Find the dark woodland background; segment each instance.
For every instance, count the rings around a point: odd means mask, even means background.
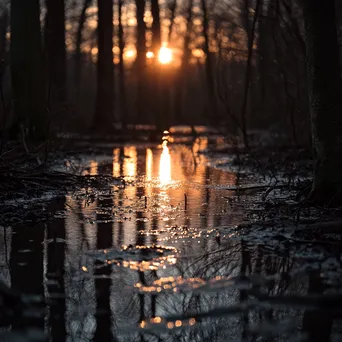
[[[223,127],[232,133],[240,132],[248,145],[246,130],[266,129],[274,135],[281,135],[288,143],[310,145],[310,131],[303,16],[300,0],[160,0],[115,0],[112,7],[112,1],[67,0],[26,1],[14,0],[2,3],[0,41],[2,89],[1,124],[2,131],[20,131],[19,126],[29,127],[31,121],[43,135],[48,125],[50,132],[81,132],[112,131],[128,124],[155,125],[162,129],[175,124],[209,124]],[[163,65],[157,57],[162,46],[172,50],[172,61]],[[32,93],[18,96],[12,96],[14,87],[28,87]],[[10,64],[18,66],[18,71],[13,71],[11,83]],[[34,66],[26,67],[33,61]]]

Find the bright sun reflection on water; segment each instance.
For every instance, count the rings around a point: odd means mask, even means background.
[[[137,167],[137,150],[135,146],[127,146],[129,147],[124,147],[124,173],[125,177],[133,178],[136,177]]]
[[[146,151],[146,179],[147,181],[151,181],[152,180],[153,166],[153,153],[151,149],[149,147]]]
[[[167,145],[167,140],[164,140],[162,146],[163,150],[160,159],[159,177],[161,185],[168,185],[171,181],[171,158],[168,146]]]

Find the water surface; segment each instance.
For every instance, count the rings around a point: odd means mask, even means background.
[[[330,341],[332,328],[337,339],[340,330],[337,318],[330,311],[326,312],[307,305],[296,305],[296,300],[271,302],[251,295],[251,290],[274,296],[304,295],[308,293],[323,293],[329,287],[320,273],[319,263],[326,259],[326,252],[312,246],[310,257],[316,264],[309,273],[302,248],[296,251],[271,249],[257,239],[258,233],[250,240],[241,237],[237,225],[251,221],[249,208],[257,203],[258,194],[238,196],[231,188],[249,181],[231,168],[219,169],[211,166],[210,160],[200,152],[212,144],[221,144],[220,138],[201,137],[191,145],[172,144],[161,146],[150,146],[139,144],[114,147],[100,155],[83,155],[78,166],[80,172],[90,177],[112,175],[112,181],[99,184],[96,188],[85,188],[51,201],[47,208],[54,216],[52,220],[33,227],[20,225],[2,230],[1,265],[1,279],[15,289],[44,298],[47,306],[31,309],[2,329],[14,332],[25,332],[27,340],[39,339],[39,330],[51,341]],[[69,161],[67,168],[73,167]]]

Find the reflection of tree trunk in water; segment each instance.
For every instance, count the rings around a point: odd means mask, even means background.
[[[174,107],[175,115],[174,115],[176,123],[181,123],[183,116],[183,104],[184,94],[183,92],[186,87],[186,81],[187,79],[186,74],[188,73],[190,56],[191,56],[191,51],[189,46],[191,38],[192,26],[193,28],[192,21],[192,16],[193,0],[189,0],[186,17],[187,23],[187,27],[186,32],[184,37],[183,48],[183,55],[181,60],[181,64],[178,73],[176,70],[175,93],[175,98],[174,103],[175,101]]]
[[[84,25],[86,21],[86,12],[92,1],[93,0],[84,0],[79,20],[78,25],[76,36],[76,40],[75,55],[74,59],[75,63],[74,64],[74,68],[75,76],[74,81],[77,99],[79,94],[81,81],[81,74],[82,58],[81,48],[82,40],[82,36]]]
[[[89,244],[88,240],[86,236],[85,225],[85,218],[83,212],[83,206],[82,202],[83,202],[81,199],[77,201],[77,214],[78,220],[80,223],[80,230],[82,238],[82,245],[81,247],[83,251],[83,244],[85,243],[87,251],[89,248]]]
[[[263,251],[260,245],[258,245],[257,250],[257,254],[255,264],[254,274],[260,276],[263,268],[262,266],[263,264]],[[260,312],[258,312],[258,316],[261,324],[262,321],[262,313]],[[256,290],[259,290],[260,288],[259,284],[258,286],[257,284]]]
[[[157,296],[156,294],[152,294],[151,297],[151,317],[156,317]],[[152,222],[152,230],[154,231],[158,231],[158,219],[157,217],[153,217]],[[157,235],[154,235],[154,233],[151,237],[151,244],[153,245],[157,245]],[[153,281],[154,281],[158,279],[157,271],[152,271],[152,277]]]
[[[145,235],[141,233],[144,232],[145,228],[145,224],[144,222],[139,220],[140,221],[136,221],[136,242],[137,246],[145,246]],[[139,323],[140,323],[145,320],[145,294],[140,292],[139,297],[140,308],[139,315]],[[139,281],[142,285],[146,285],[146,282],[145,275],[144,271],[138,271]],[[137,197],[142,197],[144,194],[144,188],[140,187],[137,187],[137,191],[136,193]],[[143,215],[141,211],[137,211],[136,214],[136,219],[142,219]],[[141,341],[143,341],[143,334],[140,334]]]
[[[59,218],[48,224],[47,231],[48,244],[47,249],[47,256],[48,260],[47,269],[47,280],[49,281],[48,288],[49,296],[52,300],[49,311],[49,324],[53,341],[66,341],[65,312],[66,312],[65,293],[64,269],[65,257],[65,218]],[[64,210],[65,206],[65,196],[62,200],[58,199],[56,205],[53,209],[56,210]]]
[[[20,225],[13,227],[12,234],[12,240],[10,266],[11,286],[12,289],[27,294],[38,295],[44,297],[44,290],[43,286],[44,282],[43,255],[44,225],[41,225],[29,227]],[[27,328],[32,327],[42,330],[44,330],[45,320],[43,316],[24,317],[13,320],[12,331],[27,329]]]
[[[122,12],[123,0],[119,0],[118,9],[118,16],[119,20],[118,31],[119,47],[120,51],[119,56],[119,83],[121,98],[121,123],[125,129],[126,125],[126,122],[128,113],[127,110],[127,104],[125,84],[125,79],[124,60],[123,56],[125,44],[124,39],[124,35],[122,21]]]
[[[258,246],[257,249],[257,254],[255,264],[255,269],[254,273],[260,276],[264,268],[263,266],[266,262],[267,259],[264,260],[264,254],[262,246]],[[266,320],[266,323],[272,324],[273,315],[273,311],[275,311],[271,308],[265,308],[264,312],[258,312],[259,320],[260,320],[259,324],[263,324],[262,319]],[[270,294],[274,286],[274,282],[269,282],[268,287],[268,293]],[[265,342],[272,342],[274,338],[265,338]],[[257,292],[260,288],[260,287],[259,284],[255,289]],[[266,271],[266,274],[269,275],[270,273]]]
[[[118,158],[119,158],[119,173],[120,177],[124,177],[124,148],[120,146]],[[124,223],[119,221],[118,226],[118,237],[117,235],[118,246],[121,246],[124,242]],[[121,207],[123,203],[124,199],[124,195],[125,195],[123,190],[118,191],[118,202],[116,205],[119,207]]]
[[[241,128],[244,144],[247,148],[249,145],[247,130],[247,107],[249,95],[251,76],[252,69],[253,47],[255,36],[256,26],[259,15],[259,11],[261,3],[261,0],[257,0],[256,3],[255,11],[252,26],[250,30],[246,27],[247,31],[248,41],[248,52],[246,68],[245,75],[244,93],[243,102],[241,110]],[[249,10],[248,5],[246,5],[245,11],[246,10],[248,16]]]
[[[111,265],[105,265],[101,262],[95,261],[95,268],[96,266],[95,275],[98,276],[106,276],[103,278],[99,278],[95,279],[96,299],[97,304],[96,313],[96,323],[97,321],[95,336],[95,341],[109,341],[113,340],[111,328],[112,328],[110,301],[111,279],[105,278],[110,276],[111,272]],[[102,249],[111,248],[113,243],[112,240],[113,237],[112,232],[112,222],[105,223],[97,222],[97,249]],[[97,202],[101,212],[105,208],[111,208],[113,204],[112,199],[99,200]],[[106,220],[111,219],[110,215],[101,213],[96,216],[96,220]]]
[[[144,233],[145,229],[145,223],[143,220],[143,209],[139,209],[136,213],[136,246],[146,246],[146,240],[145,242],[146,237]],[[139,297],[140,306],[139,319],[139,323],[145,320],[145,294],[140,292]],[[145,191],[144,187],[136,187],[136,198],[143,198],[145,194]],[[145,272],[143,271],[138,271],[139,280],[141,284],[146,285]],[[142,175],[146,170],[142,166]],[[139,154],[140,150],[138,150],[138,160],[139,158]],[[141,334],[141,338],[143,341],[143,334]]]
[[[137,34],[137,41],[136,45],[137,49],[137,54],[135,63],[135,67],[137,76],[137,93],[136,110],[134,123],[139,123],[140,118],[145,117],[148,111],[148,108],[146,108],[147,103],[145,98],[145,94],[144,87],[146,83],[145,74],[146,76],[146,40],[145,36],[146,32],[146,26],[144,21],[145,7],[145,0],[135,0],[136,5],[136,9],[137,27],[136,26]]]
[[[243,277],[252,272],[251,263],[251,258],[250,253],[247,249],[247,246],[245,241],[241,239],[241,263],[240,276]],[[244,313],[242,319],[243,317],[242,326],[242,340],[243,340],[247,337],[247,333],[246,329],[248,325],[248,313]],[[245,290],[240,290],[240,303],[242,304],[247,301],[248,297],[247,291]]]
[[[303,322],[303,329],[308,335],[308,341],[313,342],[329,342],[330,340],[331,333],[333,321],[332,313],[327,310],[324,311],[320,310],[316,310],[308,309],[304,311]],[[322,283],[322,279],[320,277],[319,272],[311,272],[309,276],[308,295],[313,294],[320,295],[326,290],[327,286]]]
[[[211,107],[208,111],[209,116],[212,122],[218,118],[218,111],[216,95],[215,86],[213,65],[214,65],[213,55],[210,51],[209,30],[208,16],[206,4],[206,0],[201,0],[201,4],[203,15],[203,24],[204,46],[204,51],[206,56],[205,65],[205,71],[206,75],[207,87],[209,98],[209,106]]]

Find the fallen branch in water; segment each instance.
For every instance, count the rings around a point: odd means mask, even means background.
[[[31,190],[56,190],[68,188],[75,188],[75,186],[100,186],[104,184],[108,184],[114,181],[119,185],[122,185],[122,180],[111,176],[94,176],[76,175],[68,173],[56,171],[50,171],[40,170],[36,168],[34,169],[14,169],[7,167],[0,167],[0,196],[6,196],[10,193],[14,193]]]
[[[225,188],[224,189],[224,190],[237,191],[242,191],[257,190],[261,190],[268,189],[268,191],[272,191],[272,190],[284,188],[288,188],[290,186],[287,184],[281,184],[279,185],[264,185],[246,186],[247,187],[239,186],[233,186]],[[228,198],[226,195],[224,198]]]
[[[304,296],[296,295],[289,295],[285,296],[279,295],[273,296],[253,290],[247,290],[248,294],[256,298],[260,301],[265,301],[276,305],[282,304],[290,306],[310,307],[314,309],[330,309],[328,310],[336,309],[340,309],[342,302],[342,294],[317,295],[311,295],[309,294]]]
[[[342,232],[342,220],[338,220],[334,221],[327,221],[315,223],[300,227],[300,230],[304,230],[321,231],[324,233],[334,233],[341,234]]]

